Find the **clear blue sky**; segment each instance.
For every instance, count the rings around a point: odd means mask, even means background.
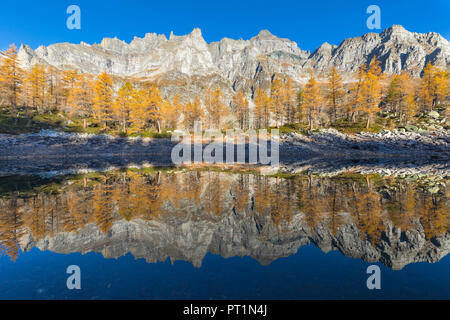
[[[78,43],[82,41],[89,43],[99,43],[103,37],[117,37],[128,42],[135,36],[143,37],[147,32],[165,33],[168,37],[172,30],[178,35],[189,33],[195,27],[200,27],[206,42],[217,41],[224,37],[249,39],[263,29],[268,29],[275,35],[296,41],[303,50],[314,50],[325,41],[338,45],[345,37],[358,36],[371,31],[366,28],[366,8],[373,3],[381,7],[381,29],[400,23],[408,30],[418,32],[438,32],[448,39],[450,35],[450,0],[409,1],[405,0],[377,1],[378,0],[345,1],[311,0],[307,1],[295,0],[225,0],[221,1],[175,0],[146,1],[142,0],[111,1],[61,0],[24,0],[3,2],[0,6],[0,49],[5,49],[11,42],[19,46],[22,42],[34,47],[60,42]],[[81,30],[70,30],[66,28],[66,8],[73,3],[81,7]]]

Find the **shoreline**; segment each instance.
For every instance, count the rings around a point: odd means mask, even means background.
[[[331,129],[325,130],[306,136],[296,133],[284,133],[280,135],[279,155],[280,155],[279,167],[233,163],[232,167],[251,168],[266,174],[273,172],[292,173],[307,171],[329,173],[346,171],[409,174],[426,174],[449,175],[450,171],[448,163],[450,156],[450,135],[449,131],[429,132],[395,132],[387,131],[375,134],[366,133],[353,135],[343,134]],[[103,135],[72,134],[48,131],[43,134],[11,135],[0,135],[0,177],[13,175],[40,174],[51,172],[76,172],[90,170],[103,170],[109,168],[145,167],[176,167],[171,161],[171,152],[176,143],[164,138],[119,138]],[[212,166],[226,168],[231,166],[225,163]],[[206,167],[211,164],[200,164]]]

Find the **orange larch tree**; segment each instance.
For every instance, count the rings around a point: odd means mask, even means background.
[[[343,102],[342,102],[345,93],[344,90],[343,81],[342,77],[334,66],[331,71],[328,75],[327,89],[327,93],[326,97],[330,108],[328,113],[333,117],[334,123],[338,117],[338,110],[339,112]]]
[[[264,91],[260,86],[256,91],[254,95],[254,102],[255,106],[254,113],[254,126],[256,129],[261,128],[265,128],[269,126],[270,118],[270,112],[271,102],[270,98]]]
[[[9,49],[0,53],[1,62],[0,67],[0,91],[4,100],[4,103],[11,108],[11,113],[17,113],[17,108],[19,104],[19,95],[20,95],[23,82],[24,73],[19,64],[18,54],[16,46],[13,43],[9,48]]]
[[[303,110],[308,120],[309,125],[309,129],[312,130],[315,122],[319,115],[320,106],[322,101],[321,95],[321,91],[318,83],[311,70],[310,74],[310,78],[308,82],[305,87],[304,94]]]
[[[131,83],[127,81],[118,91],[116,98],[114,102],[113,111],[114,117],[120,122],[122,129],[123,133],[127,133],[127,125],[129,121],[130,115],[130,111],[134,102],[135,90]]]
[[[284,105],[285,101],[283,83],[281,79],[276,75],[273,81],[272,81],[270,93],[271,105],[271,110],[275,118],[276,124],[277,129],[283,121],[284,111]]]
[[[196,122],[203,122],[204,116],[205,116],[203,111],[201,107],[201,104],[199,99],[196,95],[192,102],[188,101],[185,106],[183,112],[183,123],[185,128],[189,130],[195,129],[194,128],[195,121]]]
[[[83,118],[83,128],[86,129],[87,127],[87,118],[92,115],[93,111],[94,96],[93,92],[94,90],[94,84],[92,80],[89,75],[83,74],[77,74],[74,86],[68,98],[68,103],[72,108],[73,113]]]
[[[46,93],[46,89],[47,81],[46,74],[44,66],[36,63],[27,74],[25,81],[28,89],[27,92],[27,99],[28,103],[40,113],[44,112],[44,101]]]
[[[408,121],[414,116],[417,110],[417,105],[415,99],[415,92],[414,87],[413,80],[409,74],[403,71],[402,70],[401,74],[393,76],[389,85],[386,98],[386,104],[389,111],[394,113],[398,115],[400,122]]]
[[[113,82],[111,76],[105,71],[99,75],[95,83],[94,89],[93,112],[96,119],[103,124],[105,130],[107,127],[108,121],[112,121],[112,108],[114,100]]]
[[[240,128],[244,130],[248,129],[249,123],[249,104],[242,91],[240,90],[233,96],[232,100],[233,112],[235,115],[238,121],[239,125]]]
[[[373,119],[375,114],[379,111],[379,106],[382,98],[382,94],[381,79],[384,77],[381,71],[380,62],[373,57],[365,73],[361,88],[361,103],[362,111],[367,115],[366,130],[370,127],[371,122]]]

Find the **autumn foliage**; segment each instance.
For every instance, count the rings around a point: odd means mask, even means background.
[[[65,121],[80,120],[84,129],[94,125],[104,130],[114,129],[124,134],[137,133],[152,130],[159,132],[181,128],[192,130],[196,121],[202,122],[204,127],[225,129],[234,127],[243,129],[256,128],[279,127],[288,124],[304,125],[308,130],[330,126],[338,126],[344,123],[350,124],[363,121],[368,130],[381,115],[388,113],[394,116],[399,126],[414,123],[416,118],[433,110],[447,111],[449,96],[449,73],[434,66],[428,62],[420,79],[416,79],[406,72],[390,76],[383,73],[379,62],[374,56],[353,74],[342,75],[335,67],[323,75],[310,70],[309,75],[303,78],[303,84],[293,81],[290,77],[276,73],[271,78],[270,82],[254,87],[225,91],[222,87],[214,85],[204,88],[202,94],[188,97],[180,92],[170,93],[163,87],[144,79],[116,77],[105,72],[95,75],[81,73],[76,70],[60,70],[54,67],[36,64],[26,71],[21,68],[16,47],[12,45],[8,50],[1,52],[0,69],[0,102],[12,117],[18,117],[21,112],[28,118],[36,114],[55,112],[63,115]]]

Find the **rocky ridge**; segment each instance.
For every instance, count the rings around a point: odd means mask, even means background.
[[[199,93],[204,86],[221,86],[227,98],[234,91],[242,89],[250,95],[257,86],[268,87],[271,79],[275,73],[290,76],[296,84],[307,81],[310,68],[318,73],[327,72],[333,65],[342,73],[350,75],[363,63],[367,63],[374,55],[380,60],[382,69],[389,74],[396,73],[405,70],[416,76],[420,75],[426,63],[430,62],[439,67],[448,68],[450,64],[450,46],[448,41],[439,34],[431,32],[425,34],[406,31],[402,26],[395,25],[379,33],[369,33],[362,36],[345,39],[340,45],[332,45],[325,43],[312,53],[299,48],[294,41],[278,38],[265,29],[249,40],[236,40],[225,38],[218,42],[207,43],[203,38],[200,29],[196,28],[189,35],[177,36],[172,33],[168,39],[163,35],[148,32],[143,39],[135,37],[133,41],[127,43],[116,38],[105,38],[98,44],[88,44],[83,42],[79,44],[61,43],[48,46],[40,46],[35,50],[23,44],[18,52],[24,68],[29,68],[37,62],[63,69],[75,68],[83,72],[97,74],[104,71],[120,76],[145,77],[157,81],[163,88],[163,93],[170,97],[177,90],[183,99],[192,98],[193,94]]]

